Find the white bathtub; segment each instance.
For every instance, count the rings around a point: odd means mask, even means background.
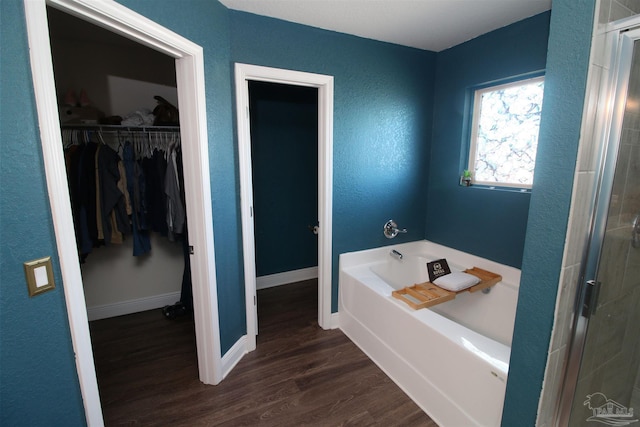
[[[339,298],[339,324],[344,333],[375,362],[441,427],[480,426],[500,426],[520,277],[520,270],[426,241],[419,241],[340,255]],[[453,300],[428,309],[414,310],[404,303],[391,296],[391,291],[428,280],[425,262],[445,257],[452,270],[462,270],[476,266],[500,274],[503,278],[488,294],[463,292]],[[400,261],[388,254],[395,248],[404,257]]]

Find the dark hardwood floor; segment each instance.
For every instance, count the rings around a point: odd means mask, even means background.
[[[165,319],[160,310],[156,310],[91,322],[90,326],[104,418],[106,426],[333,426],[352,425],[375,426],[437,426],[400,389],[339,330],[324,331],[317,324],[317,281],[313,280],[258,291],[259,331],[257,349],[246,355],[218,386],[203,385],[198,379],[193,320],[188,316],[172,320]]]

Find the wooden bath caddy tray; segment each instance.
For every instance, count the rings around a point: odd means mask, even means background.
[[[491,272],[475,267],[465,270],[466,273],[476,276],[481,280],[478,284],[463,290],[456,292],[451,291],[441,288],[430,282],[426,282],[409,286],[397,291],[393,291],[392,295],[396,298],[404,302],[414,309],[418,309],[430,307],[454,299],[458,293],[465,292],[475,292],[493,286],[503,279],[501,276]]]

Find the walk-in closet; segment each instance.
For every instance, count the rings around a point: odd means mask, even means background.
[[[126,352],[115,354],[110,342],[97,342],[94,333],[98,329],[100,337],[111,336],[130,341],[129,351],[135,351],[136,364],[145,364],[155,357],[157,346],[187,346],[195,356],[195,342],[193,326],[187,218],[184,197],[178,99],[174,59],[56,9],[48,8],[51,48],[66,170],[83,285],[101,396],[118,394],[102,392],[105,383],[126,389],[126,370],[132,368]],[[131,323],[111,320],[136,313],[143,314],[142,322],[161,332],[153,335]],[[102,367],[99,352],[109,351],[105,358],[122,362],[123,370]],[[175,328],[184,339],[176,340],[175,335],[161,333]],[[189,372],[189,379],[198,379],[198,372]],[[103,401],[103,410],[110,404]]]

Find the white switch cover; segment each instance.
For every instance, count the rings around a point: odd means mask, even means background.
[[[52,267],[51,256],[22,263],[24,267],[28,290],[31,297],[44,293],[55,288],[55,282]]]
[[[35,279],[37,288],[41,288],[42,286],[46,286],[49,282],[48,281],[47,270],[45,265],[41,265],[43,266],[36,267],[34,270]]]

